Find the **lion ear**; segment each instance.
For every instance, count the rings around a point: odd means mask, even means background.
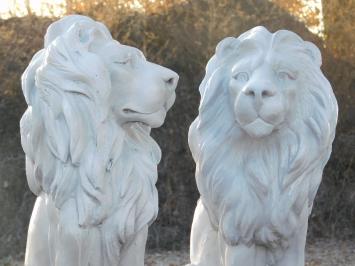
[[[99,45],[101,42],[110,38],[110,35],[106,35],[106,32],[101,29],[99,24],[94,24],[90,21],[78,21],[73,24],[70,28],[67,33],[67,38],[69,38],[71,43],[85,49],[85,50],[89,50],[93,47]]]
[[[87,23],[77,22],[72,27],[72,34],[75,36],[73,36],[82,46],[86,47],[93,41],[94,37],[94,32],[92,28],[88,27]]]
[[[320,67],[322,64],[322,60],[321,53],[318,47],[312,43],[307,41],[304,42],[306,52],[317,65],[318,66]]]
[[[237,38],[231,37],[226,37],[226,38],[219,42],[216,48],[216,54],[219,58],[219,56],[224,56],[228,54],[234,50],[238,41]]]
[[[69,15],[57,21],[52,23],[48,28],[44,39],[44,46],[47,47],[58,37],[61,36],[70,30],[83,28],[86,25],[96,25],[94,21],[91,19],[87,17],[79,15]],[[97,26],[102,27],[100,28],[105,27],[101,24],[97,24]]]

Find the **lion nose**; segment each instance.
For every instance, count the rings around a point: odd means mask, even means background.
[[[165,86],[168,90],[172,92],[176,89],[179,77],[175,72],[169,70],[170,74],[169,72],[163,79]]]
[[[250,96],[257,99],[257,98],[261,99],[274,96],[275,94],[275,90],[271,89],[259,88],[252,88],[248,87],[244,92],[247,96]]]
[[[256,87],[249,87],[244,90],[244,94],[247,96],[252,98],[255,103],[257,109],[259,109],[266,98],[273,97],[276,93],[277,92],[273,89],[269,87],[270,88],[267,88],[259,86],[254,86]]]

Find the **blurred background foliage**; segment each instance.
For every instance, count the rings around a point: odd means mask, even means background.
[[[165,126],[152,132],[162,149],[163,155],[159,168],[159,179],[157,184],[160,200],[160,212],[157,220],[150,229],[148,248],[178,249],[187,247],[193,212],[198,196],[194,176],[194,165],[187,144],[188,127],[196,115],[199,101],[198,86],[204,74],[204,68],[218,41],[227,36],[236,36],[256,25],[264,25],[271,31],[285,28],[296,32],[305,39],[313,42],[321,48],[323,57],[323,70],[333,86],[340,106],[339,125],[331,159],[325,170],[323,180],[317,196],[310,222],[309,238],[355,238],[355,85],[355,0],[315,0],[311,1],[295,0],[133,0],[126,1],[120,0],[57,0],[39,4],[34,0],[15,1],[9,0],[8,9],[4,8],[5,0],[0,3],[0,101],[0,257],[19,254],[24,251],[27,227],[35,198],[27,187],[24,168],[24,155],[21,148],[18,122],[26,107],[21,90],[20,77],[35,52],[43,47],[43,37],[48,26],[58,16],[76,13],[90,16],[105,23],[110,29],[114,38],[123,43],[135,46],[142,50],[148,59],[171,68],[180,74],[176,103],[168,115]]]

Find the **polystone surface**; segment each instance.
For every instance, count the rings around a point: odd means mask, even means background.
[[[258,26],[244,33],[237,38],[229,37],[221,41],[216,48],[216,52],[207,64],[205,76],[199,88],[201,99],[198,116],[189,128],[189,145],[196,163],[196,180],[200,196],[195,212],[192,226],[190,248],[191,266],[303,266],[308,220],[316,193],[322,178],[323,169],[329,158],[334,138],[338,112],[337,103],[331,86],[321,70],[321,53],[315,45],[306,41],[291,31],[283,30],[271,33],[264,27]]]
[[[26,174],[30,189],[37,197],[29,227],[25,262],[25,266],[76,266],[80,265],[103,266],[119,265],[144,266],[144,253],[148,227],[155,220],[158,210],[158,199],[155,185],[157,178],[157,166],[161,157],[160,148],[150,136],[150,130],[163,124],[167,112],[174,103],[178,76],[175,72],[146,60],[141,51],[113,40],[107,28],[102,24],[84,16],[73,15],[65,17],[50,25],[45,36],[44,48],[35,54],[22,77],[22,88],[28,107],[20,122],[22,146],[26,155]]]

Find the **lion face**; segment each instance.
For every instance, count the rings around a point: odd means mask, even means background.
[[[110,99],[111,109],[115,117],[117,122],[121,124],[129,122],[140,122],[154,128],[162,125],[165,119],[166,114],[173,104],[175,100],[175,90],[178,80],[178,75],[171,70],[156,64],[147,61],[141,51],[133,47],[120,44],[117,41],[113,40],[100,47],[97,53],[103,60],[110,73],[111,79],[111,92]]]
[[[315,76],[321,64],[321,57],[319,49],[312,43],[302,40],[298,35],[282,30],[273,35],[262,27],[257,27],[236,38],[228,37],[221,41],[216,48],[216,54],[212,57],[207,66],[206,78],[199,87],[203,96],[205,86],[217,77],[228,94],[231,104],[229,108],[237,124],[235,128],[240,128],[249,137],[256,139],[268,136],[281,128],[287,123],[291,123],[295,118],[299,119],[307,115],[308,111],[303,108],[305,102],[310,101],[302,96],[309,93],[309,81],[316,82]],[[205,99],[209,95],[207,92]]]
[[[235,119],[242,129],[251,137],[258,138],[270,135],[275,130],[281,127],[290,108],[292,108],[292,98],[297,87],[297,72],[292,70],[286,63],[279,59],[275,59],[275,55],[267,58],[263,55],[258,58],[258,64],[255,68],[252,61],[255,58],[243,58],[233,65],[230,74],[229,87]]]

